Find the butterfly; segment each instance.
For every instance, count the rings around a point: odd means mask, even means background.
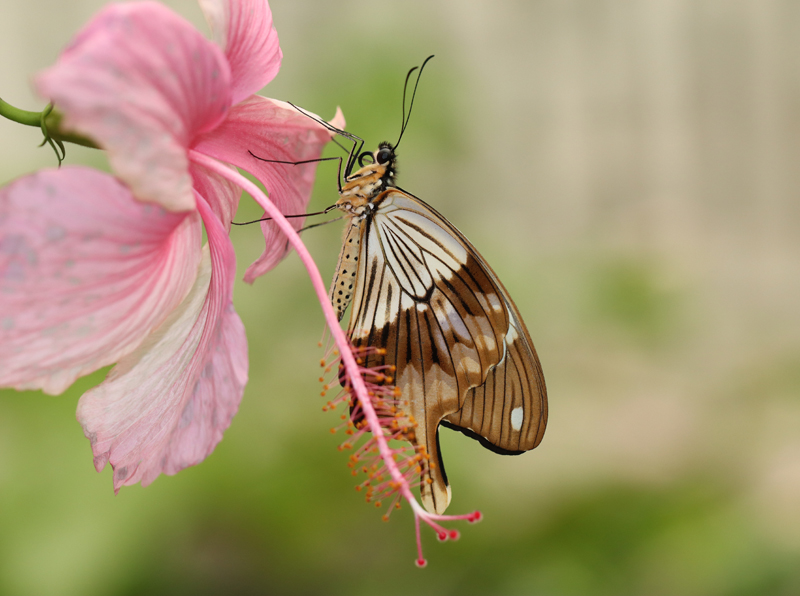
[[[535,448],[542,440],[547,420],[547,395],[541,365],[527,329],[512,299],[489,265],[466,237],[429,204],[395,185],[397,143],[382,142],[374,152],[359,153],[364,142],[357,136],[336,129],[337,133],[354,140],[335,207],[341,211],[347,221],[343,244],[329,294],[340,320],[352,304],[347,332],[354,348],[382,348],[368,351],[364,367],[394,366],[394,382],[406,404],[403,414],[417,423],[409,440],[426,451],[434,464],[423,469],[420,487],[422,504],[429,512],[442,514],[450,503],[451,493],[439,445],[439,427],[458,430],[499,454],[515,455]],[[404,106],[402,135],[407,124]],[[356,154],[360,168],[353,172]]]

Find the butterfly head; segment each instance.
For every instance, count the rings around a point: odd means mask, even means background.
[[[360,165],[364,166],[362,159],[368,156],[372,160],[373,164],[383,168],[382,179],[384,188],[394,185],[396,173],[396,156],[394,148],[390,143],[385,141],[380,143],[378,149],[373,152],[366,152],[361,155],[359,159]]]
[[[387,188],[394,186],[396,171],[396,158],[394,147],[389,142],[382,142],[375,152],[364,152],[358,157],[359,169],[346,177],[337,204],[342,210],[358,212],[362,209]]]
[[[396,157],[394,146],[388,142],[381,142],[378,147],[374,152],[364,151],[358,158],[360,169],[347,179],[354,178],[360,174],[379,174],[382,184],[383,189],[394,185],[394,180],[396,173]]]

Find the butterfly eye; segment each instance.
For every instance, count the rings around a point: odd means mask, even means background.
[[[366,166],[365,165],[374,163],[374,158],[372,153],[370,152],[363,152],[359,157],[359,165],[362,167]],[[365,164],[365,158],[369,158],[369,159]]]
[[[377,158],[376,159],[379,164],[383,165],[387,164],[391,161],[392,157],[392,150],[388,148],[384,147],[379,150],[377,154]]]

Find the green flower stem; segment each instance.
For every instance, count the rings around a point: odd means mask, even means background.
[[[41,118],[42,113],[23,110],[15,107],[0,99],[0,115],[1,115],[8,119],[18,123],[30,126],[40,126]]]
[[[33,112],[17,108],[0,99],[0,115],[12,121],[29,126],[41,127],[47,136],[55,141],[67,142],[91,148],[99,148],[94,141],[83,136],[72,133],[62,131],[60,126],[62,118],[61,114],[49,106],[41,112]]]

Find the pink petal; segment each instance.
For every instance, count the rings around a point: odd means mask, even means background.
[[[193,162],[190,165],[190,172],[195,190],[205,198],[218,220],[220,220],[225,228],[229,233],[232,220],[237,210],[242,189],[226,179]],[[235,166],[230,166],[231,170],[236,171]]]
[[[140,200],[158,203],[171,210],[187,210],[195,207],[185,150],[197,134],[212,128],[222,119],[231,102],[230,73],[227,61],[218,47],[204,37],[187,22],[160,4],[152,3],[112,4],[99,13],[80,33],[54,66],[39,74],[35,82],[40,94],[52,100],[65,117],[64,126],[96,140],[107,152],[112,168]]]
[[[217,128],[199,138],[195,149],[212,157],[234,164],[256,176],[266,187],[270,199],[286,214],[303,214],[309,201],[314,181],[317,163],[293,165],[264,162],[252,157],[249,152],[264,158],[293,162],[319,158],[324,146],[333,137],[332,133],[308,116],[301,113],[287,103],[258,96],[252,96],[231,109],[225,121]],[[261,257],[249,267],[244,280],[250,282],[276,265],[288,252],[286,239],[272,222],[262,222],[266,243],[265,250]],[[338,128],[344,128],[344,117],[339,109],[331,123]],[[331,166],[331,188],[335,188],[335,166]],[[292,219],[295,229],[302,227],[303,218]]]
[[[211,27],[215,38],[224,50],[229,62],[232,75],[233,95],[233,104],[238,103],[267,85],[276,75],[280,67],[282,56],[277,34],[272,22],[272,16],[267,0],[200,0],[200,5]]]
[[[138,201],[123,184],[107,174],[81,167],[66,167],[59,170],[44,170],[16,181],[0,190],[0,385],[26,389],[40,388],[49,393],[60,393],[78,377],[109,364],[135,349],[186,295],[195,278],[201,240],[200,218],[195,212],[171,213],[160,207]]]
[[[160,328],[151,334],[138,350],[121,360],[101,385],[83,395],[79,403],[77,417],[92,445],[96,469],[100,472],[109,460],[114,470],[114,489],[141,481],[146,486],[162,473],[173,474],[186,467],[200,462],[213,450],[236,412],[247,380],[247,344],[243,326],[231,303],[232,284],[235,271],[235,257],[232,246],[223,227],[203,199],[198,197],[198,208],[206,226],[210,244],[205,247],[195,284],[184,301],[178,306]]]

